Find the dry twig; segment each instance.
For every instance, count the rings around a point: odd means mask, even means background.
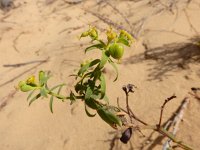
[[[44,63],[48,62],[49,58],[45,59],[45,60],[40,62],[36,65],[24,71],[16,76],[9,80],[4,82],[5,83],[0,84],[0,87],[2,87],[6,85],[11,82],[12,82],[26,73],[36,68]]]
[[[186,109],[188,104],[189,104],[189,98],[187,97],[182,101],[181,106],[179,112],[177,113],[175,118],[173,120],[172,119],[170,124],[174,127],[173,128],[172,135],[173,133],[174,137],[179,129],[180,122],[184,119],[183,118],[184,110]],[[164,143],[163,148],[163,150],[168,150],[170,147],[170,145],[172,141],[173,140],[169,139]]]

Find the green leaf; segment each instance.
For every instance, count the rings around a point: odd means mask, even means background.
[[[122,123],[121,122],[120,118],[107,109],[105,108],[101,108],[97,110],[97,112],[102,119],[107,123],[112,126],[115,124],[119,125],[120,127]]]
[[[117,67],[114,62],[110,59],[108,60],[110,64],[111,64],[114,69],[116,73],[116,78],[114,80],[115,82],[118,78],[118,71]]]
[[[53,112],[53,98],[55,97],[51,96],[49,104],[50,110],[52,114]]]
[[[40,86],[42,86],[47,83],[47,82],[50,77],[50,73],[49,72],[45,73],[44,71],[40,71],[39,74],[39,80]]]
[[[92,117],[93,117],[97,114],[91,114],[87,109],[87,105],[85,103],[85,111],[87,115],[87,116]]]
[[[45,78],[45,72],[44,71],[40,71],[39,74],[39,84],[42,86],[44,84]]]
[[[81,74],[85,74],[83,73],[89,69],[87,68],[89,68],[95,65],[101,61],[98,59],[96,59],[94,60],[93,61],[86,64],[81,67],[78,73],[79,77]]]
[[[100,107],[99,106],[95,101],[95,100],[91,98],[89,99],[85,99],[85,104],[89,107],[96,110]]]
[[[129,47],[130,47],[129,41],[126,39],[122,37],[120,37],[119,39],[118,37],[117,43],[121,43]]]
[[[109,57],[106,51],[102,51],[102,56],[99,66],[100,69],[103,68],[107,61],[108,61]]]
[[[98,40],[102,45],[104,48],[106,45],[102,40]]]
[[[40,93],[38,94],[31,99],[29,103],[29,106],[36,100],[41,97],[41,94]]]
[[[90,86],[88,86],[85,94],[85,98],[86,100],[91,98],[91,96],[93,93],[93,91]]]
[[[27,102],[28,101],[36,90],[35,88],[33,91],[31,91],[27,98]]]
[[[61,84],[57,85],[51,88],[50,91],[52,91],[58,88],[66,85],[67,84]]]
[[[101,44],[96,44],[88,47],[85,49],[85,53],[94,49],[102,49],[104,47],[103,44],[99,43]]]
[[[106,85],[105,78],[103,74],[103,72],[100,77],[100,82],[101,90],[100,88],[101,94],[101,98],[99,99],[103,99],[105,95],[106,89]]]

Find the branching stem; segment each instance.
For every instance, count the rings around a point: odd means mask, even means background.
[[[161,107],[160,117],[158,127],[160,127],[162,122],[162,118],[165,105],[170,101],[175,98],[177,97],[174,95],[172,95],[172,96],[166,99]]]
[[[193,148],[192,148],[176,138],[173,134],[168,131],[161,126],[162,122],[162,118],[164,109],[166,104],[173,99],[177,97],[174,95],[166,99],[161,107],[160,117],[159,120],[159,124],[158,124],[154,126],[148,124],[137,117],[136,116],[130,108],[129,103],[129,93],[130,91],[133,92],[131,87],[131,90],[128,90],[128,86],[124,86],[123,89],[126,95],[126,110],[120,107],[119,103],[119,99],[117,99],[118,108],[122,111],[126,113],[129,116],[131,123],[127,125],[128,129],[130,127],[137,130],[141,132],[140,130],[143,129],[150,129],[155,131],[159,133],[168,138],[175,143],[180,147],[186,150],[193,150]],[[134,119],[144,125],[140,126],[142,125],[135,126],[132,121],[134,121],[131,119]]]

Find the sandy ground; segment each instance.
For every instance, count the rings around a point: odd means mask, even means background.
[[[68,86],[64,92],[69,92],[75,82],[73,78],[69,77],[84,59],[96,57],[98,53],[91,53],[85,56],[83,49],[89,44],[89,40],[85,39],[79,41],[77,37],[85,30],[87,29],[89,24],[93,25],[102,31],[111,25],[116,29],[125,29],[131,33],[136,39],[135,43],[131,48],[127,48],[125,52],[125,56],[119,66],[120,73],[118,82],[111,82],[114,78],[114,71],[110,68],[107,69],[108,94],[111,100],[111,104],[115,105],[117,97],[123,102],[125,97],[121,88],[124,84],[131,83],[135,84],[138,88],[134,94],[130,95],[130,99],[131,107],[138,116],[150,124],[158,124],[160,107],[165,99],[175,93],[177,98],[168,104],[164,112],[163,120],[166,122],[179,106],[181,102],[188,94],[190,87],[199,87],[200,71],[199,66],[200,54],[200,50],[194,43],[198,41],[200,29],[200,1],[198,0],[124,0],[82,0],[82,2],[72,3],[72,0],[14,0],[14,6],[9,10],[0,10],[0,107],[0,150],[95,150],[110,149],[111,140],[114,136],[112,128],[98,118],[100,117],[89,118],[85,115],[83,102],[78,102],[71,106],[68,102],[64,103],[59,101],[54,101],[54,114],[50,114],[48,100],[41,99],[34,103],[29,108],[26,99],[26,94],[16,91],[14,87],[19,81],[25,79],[28,75],[36,74],[40,70],[51,71],[53,75],[50,85],[66,82]],[[184,113],[184,117],[179,127],[177,137],[189,144],[195,149],[199,150],[200,132],[200,102],[190,96],[190,104]],[[141,134],[135,132],[130,144],[124,145],[117,140],[113,149],[158,150],[162,149],[162,145],[167,139],[155,133],[150,137],[151,131],[143,131],[146,137],[141,137]],[[13,64],[28,63],[24,65],[15,65]]]

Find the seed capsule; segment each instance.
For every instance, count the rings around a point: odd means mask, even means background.
[[[113,58],[118,60],[121,59],[124,53],[124,49],[122,45],[115,43],[111,44],[111,46],[109,48],[109,52],[110,54]]]
[[[132,128],[127,128],[122,134],[121,139],[120,137],[120,141],[124,143],[124,144],[128,144],[127,143],[130,139],[132,135]]]

